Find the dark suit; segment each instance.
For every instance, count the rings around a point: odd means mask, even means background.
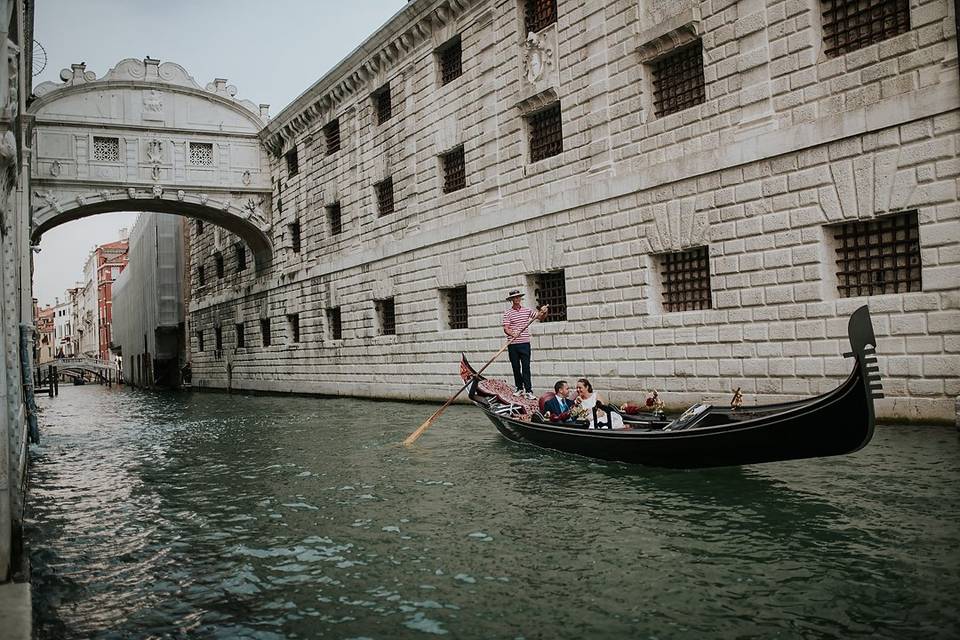
[[[571,421],[569,413],[573,406],[572,402],[555,395],[553,398],[544,403],[544,410],[550,412],[551,416],[551,421]]]

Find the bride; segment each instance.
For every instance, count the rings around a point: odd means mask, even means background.
[[[586,410],[586,419],[590,422],[588,429],[594,429],[598,427],[594,423],[594,414],[593,409],[596,405],[598,401],[603,402],[594,391],[590,382],[585,378],[581,378],[577,380],[576,389],[577,396],[573,404],[581,407]],[[617,412],[609,412],[609,416],[603,410],[597,410],[597,418],[601,428],[621,429],[625,428],[622,417]]]

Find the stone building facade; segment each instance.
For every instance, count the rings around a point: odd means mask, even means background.
[[[955,4],[950,0],[884,0],[882,14],[848,12],[855,0],[601,0],[415,0],[269,122],[260,137],[273,154],[272,232],[276,255],[267,273],[254,273],[241,243],[211,225],[192,226],[190,327],[194,382],[205,387],[427,399],[444,398],[456,384],[459,353],[481,362],[501,346],[505,291],[520,286],[530,301],[552,302],[552,316],[534,331],[534,385],[545,390],[557,378],[586,376],[616,400],[641,397],[643,390],[658,388],[670,404],[728,400],[732,387],[742,387],[750,404],[813,394],[832,388],[848,373],[846,321],[853,309],[869,303],[875,325],[886,397],[877,404],[880,417],[951,420],[960,386],[960,115]],[[505,377],[509,365],[501,361],[490,370]]]

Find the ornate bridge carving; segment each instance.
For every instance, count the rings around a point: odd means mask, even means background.
[[[81,63],[61,72],[62,83],[44,82],[35,88],[36,99],[29,108],[27,117],[32,136],[31,179],[32,240],[36,242],[45,231],[69,221],[100,213],[119,211],[154,211],[198,218],[223,227],[239,236],[251,248],[258,270],[268,265],[272,256],[270,209],[271,189],[268,156],[257,135],[267,120],[266,106],[235,98],[237,89],[220,78],[202,87],[178,64],[147,58],[122,60],[100,80]]]

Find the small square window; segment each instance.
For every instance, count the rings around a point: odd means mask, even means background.
[[[551,106],[527,116],[529,133],[530,161],[534,162],[560,154],[563,150],[563,141],[560,102],[558,101]]]
[[[522,0],[523,4],[524,18],[527,34],[539,32],[548,26],[557,22],[557,0]]]
[[[301,227],[299,221],[295,221],[287,225],[289,236],[290,234],[290,242],[291,250],[295,253],[299,253],[301,250]]]
[[[376,309],[381,335],[396,335],[395,307],[394,298],[389,298],[376,301]]]
[[[377,124],[382,125],[392,117],[392,107],[390,87],[388,83],[375,92],[372,96],[377,118]]]
[[[463,145],[455,149],[440,156],[443,170],[443,193],[449,193],[462,189],[466,187],[464,150]]]
[[[378,208],[378,212],[380,216],[384,216],[394,213],[395,209],[394,194],[394,190],[392,177],[389,177],[375,185]]]
[[[709,256],[708,246],[701,246],[682,251],[663,254],[657,257],[661,279],[662,303],[664,312],[712,309]]]
[[[299,170],[298,153],[296,147],[287,152],[285,155],[288,177],[293,177],[297,175]]]
[[[260,328],[262,343],[263,347],[268,347],[272,345],[271,326],[270,318],[262,318],[260,321]]]
[[[223,278],[225,273],[224,264],[224,260],[222,254],[218,252],[214,256],[215,265],[217,277],[218,279]]]
[[[325,155],[329,156],[340,150],[341,146],[340,127],[338,119],[335,119],[324,126],[323,131],[325,142]]]
[[[326,207],[328,221],[331,235],[340,235],[342,232],[342,217],[341,202],[335,202]]]
[[[286,318],[287,322],[288,339],[290,343],[300,343],[300,331],[299,314],[287,314]]]
[[[198,281],[200,286],[205,286],[205,269],[204,265],[199,265],[197,269]]]
[[[867,220],[852,221],[830,226],[835,244],[838,290],[841,297],[851,297],[922,291],[922,268],[917,210]]]
[[[197,351],[202,353],[204,350],[204,335],[202,330],[196,331]]]
[[[682,111],[705,101],[705,89],[702,46],[701,40],[697,40],[652,62],[654,105],[655,116],[660,117]]]
[[[446,85],[462,75],[462,49],[461,36],[457,35],[438,49],[436,53],[440,71],[441,86]]]
[[[93,160],[103,162],[120,162],[119,143],[119,138],[94,136],[93,139]]]
[[[535,274],[534,279],[535,296],[538,309],[544,305],[549,305],[548,313],[543,322],[563,321],[567,319],[567,310],[565,280],[565,272],[563,270],[554,272]]]
[[[340,306],[326,309],[328,336],[333,340],[338,340],[342,339],[342,331],[341,310]]]
[[[213,166],[213,144],[209,143],[189,142],[189,148],[190,164],[194,166]]]
[[[453,288],[441,290],[441,298],[443,307],[446,314],[446,320],[445,325],[447,329],[464,329],[468,328],[467,286],[460,286]]]
[[[246,250],[244,244],[237,242],[234,246],[236,255],[237,267],[237,271],[243,271],[246,267],[247,263]]]
[[[235,332],[236,348],[244,348],[245,344],[245,340],[244,323],[235,323]]]
[[[826,56],[838,56],[896,36],[910,30],[910,13],[909,0],[821,0],[825,49]]]

